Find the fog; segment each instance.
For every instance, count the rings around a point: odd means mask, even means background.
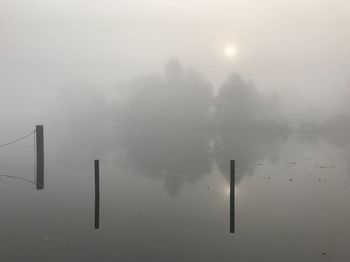
[[[82,0],[1,0],[0,5],[0,194],[2,209],[6,215],[1,228],[4,261],[48,261],[105,261],[212,261],[220,256],[223,261],[319,261],[320,256],[337,261],[347,261],[350,252],[344,246],[350,236],[347,227],[350,215],[346,208],[349,196],[350,124],[350,2],[339,0],[314,0],[302,1],[272,0],[202,1],[196,0],[102,1]],[[37,124],[45,125],[45,191],[34,191],[27,184],[35,184],[33,141],[29,136],[8,148],[6,143],[32,132]],[[101,228],[94,231],[90,219],[92,207],[92,162],[95,158],[101,160]],[[229,160],[236,160],[237,233],[232,239],[228,235],[228,187],[230,179]],[[20,253],[15,251],[19,248],[27,247]]]
[[[1,115],[5,126],[18,120],[18,124],[49,121],[58,124],[59,120],[67,117],[67,112],[81,120],[95,116],[97,110],[104,116],[117,113],[132,94],[132,82],[140,76],[161,73],[165,64],[175,56],[186,69],[198,72],[211,87],[211,91],[215,96],[232,73],[238,74],[255,87],[257,93],[267,96],[278,106],[270,108],[270,113],[279,119],[283,117],[292,126],[299,126],[301,121],[323,121],[339,113],[348,115],[350,111],[347,101],[349,97],[349,56],[348,47],[350,43],[349,16],[350,4],[344,1],[222,1],[155,1],[30,1],[16,1],[0,2],[0,30],[1,34],[0,55]],[[224,50],[227,45],[232,45],[237,51],[234,57],[225,57]],[[110,123],[100,121],[103,126],[113,126],[113,118]],[[107,107],[109,113],[103,113]]]
[[[172,1],[75,1],[5,1],[0,4],[1,45],[0,58],[2,98],[1,103],[6,109],[14,103],[21,103],[28,114],[55,111],[54,102],[58,103],[57,94],[63,87],[78,88],[81,82],[88,83],[107,99],[119,99],[127,93],[127,84],[134,76],[159,72],[170,58],[176,57],[187,67],[198,71],[218,90],[229,74],[234,71],[253,81],[260,92],[280,94],[285,111],[297,117],[306,114],[315,117],[343,109],[344,96],[349,86],[349,55],[348,48],[350,40],[349,26],[350,22],[349,16],[350,4],[345,1],[259,1],[255,0],[243,1]],[[231,60],[223,55],[223,49],[228,43],[237,46],[237,55]]]

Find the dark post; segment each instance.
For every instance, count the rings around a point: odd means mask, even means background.
[[[98,229],[99,227],[99,208],[100,196],[99,179],[99,160],[95,160],[94,162],[95,178],[95,229]]]
[[[235,160],[231,160],[230,163],[230,232],[233,233],[235,232]]]
[[[44,129],[42,125],[37,125],[36,128],[36,180],[37,190],[45,189],[44,188]]]
[[[99,229],[99,211],[100,197],[99,195],[95,195],[95,227],[94,225],[95,229]]]

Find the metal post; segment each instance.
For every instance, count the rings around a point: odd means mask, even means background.
[[[100,196],[99,179],[99,160],[95,160],[94,162],[95,178],[95,226],[94,224],[96,230],[97,229],[99,228],[99,210]]]
[[[235,231],[235,160],[231,160],[230,163],[230,233],[234,233]]]
[[[37,190],[45,189],[44,188],[44,130],[43,125],[37,125],[36,128],[36,180]]]

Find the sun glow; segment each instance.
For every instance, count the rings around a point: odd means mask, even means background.
[[[234,45],[227,45],[224,49],[224,53],[227,58],[233,58],[235,55],[236,57],[237,51],[236,47],[232,46]]]

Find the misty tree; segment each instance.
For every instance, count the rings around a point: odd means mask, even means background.
[[[243,122],[247,122],[254,121],[258,120],[261,115],[261,100],[259,96],[252,83],[243,80],[240,75],[236,73],[232,73],[228,78],[219,91],[215,103],[215,118],[222,123]]]
[[[286,121],[280,116],[277,100],[275,96],[267,96],[259,93],[252,82],[243,80],[241,76],[236,73],[232,73],[228,78],[219,91],[214,104],[214,118],[217,125],[215,126],[221,131],[230,132],[233,127],[236,133],[241,129],[244,133],[249,132],[255,132],[257,128],[260,133],[264,133],[267,135],[275,135],[276,130],[278,132],[287,129]]]
[[[163,74],[146,76],[135,79],[130,87],[133,91],[124,111],[122,125],[123,142],[128,154],[130,168],[136,173],[151,177],[164,179],[165,186],[170,194],[175,195],[179,192],[183,184],[192,183],[204,175],[210,172],[211,167],[208,144],[209,137],[210,111],[213,98],[210,84],[194,71],[186,71],[176,59],[171,59],[166,66]]]

